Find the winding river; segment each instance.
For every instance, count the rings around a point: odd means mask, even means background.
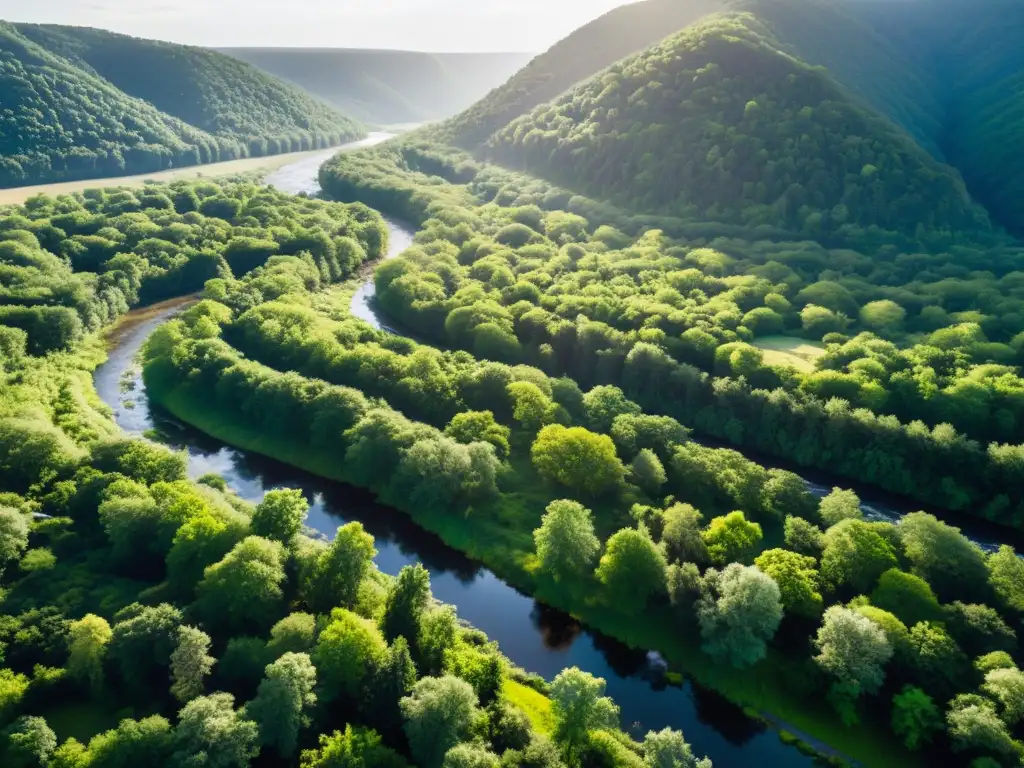
[[[241,497],[257,503],[269,489],[284,487],[301,488],[311,503],[308,525],[328,536],[347,521],[360,521],[376,539],[378,567],[392,575],[408,564],[422,563],[430,572],[436,598],[457,607],[460,616],[488,634],[513,662],[548,679],[571,665],[607,679],[607,690],[620,706],[622,725],[635,736],[666,727],[681,729],[697,754],[710,756],[717,768],[739,768],[755,764],[784,768],[813,765],[813,760],[782,744],[776,734],[715,693],[688,682],[681,686],[666,686],[658,654],[633,649],[585,627],[567,615],[547,607],[507,585],[488,570],[416,526],[405,515],[376,503],[368,492],[307,474],[278,462],[225,445],[180,422],[148,402],[136,358],[145,339],[158,325],[179,312],[184,300],[132,313],[111,343],[108,360],[95,373],[96,390],[113,411],[118,425],[128,434],[150,436],[187,453],[189,472],[194,479],[211,472],[220,475]],[[287,192],[318,194],[317,176],[320,164],[339,150],[331,149],[280,169],[265,181]],[[373,282],[369,279],[353,297],[352,313],[377,327],[387,327],[373,306]],[[390,259],[412,243],[413,231],[391,220]],[[865,496],[869,514],[889,519],[898,518],[902,511]],[[355,146],[367,146],[385,140],[389,135],[377,134]],[[824,484],[808,482],[813,491],[828,492]]]

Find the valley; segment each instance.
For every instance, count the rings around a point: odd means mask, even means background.
[[[119,768],[134,765],[312,768],[702,768],[762,765],[1015,767],[1024,759],[1024,440],[1024,257],[1015,190],[1022,6],[1005,0],[640,0],[593,18],[537,55],[250,46],[198,48],[66,24],[0,23],[0,293],[0,763],[17,768]]]

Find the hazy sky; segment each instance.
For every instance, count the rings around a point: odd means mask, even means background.
[[[0,0],[0,20],[93,26],[133,35],[207,46],[258,46],[391,48],[436,51],[541,51],[585,22],[629,0]]]

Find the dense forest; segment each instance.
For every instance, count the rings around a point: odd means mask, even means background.
[[[369,124],[381,125],[425,122],[449,117],[469,107],[493,88],[503,83],[530,59],[527,53],[424,53],[411,51],[290,48],[223,48],[221,52],[253,64],[272,75],[296,84],[348,115]]]
[[[590,207],[530,180],[473,163],[466,155],[412,143],[334,160],[320,174],[324,189],[339,199],[362,199],[383,210],[427,223],[440,218],[436,233],[456,260],[441,265],[435,248],[388,265],[389,280],[377,283],[380,303],[397,319],[433,341],[504,361],[529,363],[556,375],[567,374],[584,386],[616,384],[648,409],[674,417],[708,435],[804,466],[814,466],[936,505],[1022,527],[1024,508],[1010,490],[1019,482],[1022,378],[1018,375],[1024,327],[1018,288],[1020,249],[959,248],[932,256],[891,251],[870,256],[805,242],[752,242],[734,238],[675,242],[656,229],[631,237],[628,216],[599,226],[600,206]],[[822,355],[809,371],[785,365],[755,345],[782,332],[824,343]],[[983,306],[1000,307],[989,324]],[[575,213],[558,209],[566,202],[577,202]],[[486,237],[473,236],[493,218]]]
[[[527,206],[468,205],[472,191],[436,191],[413,248],[377,268],[375,282],[382,307],[448,352],[372,329],[348,315],[351,289],[314,293],[305,286],[274,301],[254,302],[247,279],[210,281],[203,301],[153,335],[146,350],[145,376],[150,395],[183,418],[230,441],[372,490],[519,586],[599,623],[632,627],[632,638],[661,637],[662,648],[694,669],[717,668],[737,696],[768,687],[825,732],[838,722],[878,724],[881,711],[899,748],[1014,765],[1020,758],[1018,644],[1024,564],[1008,546],[988,556],[955,528],[926,513],[910,514],[898,525],[865,521],[856,493],[838,488],[819,501],[791,472],[767,469],[729,449],[706,447],[689,438],[690,413],[669,414],[668,404],[694,400],[677,389],[692,375],[663,349],[666,334],[654,323],[633,334],[617,331],[604,319],[560,320],[556,302],[569,301],[578,315],[589,298],[633,297],[632,312],[643,312],[646,283],[662,303],[702,276],[700,268],[680,269],[683,257],[711,260],[711,249],[674,250],[655,233],[634,237],[606,226],[599,232],[579,216]],[[908,458],[917,472],[929,461],[957,464],[969,445],[945,429],[914,429],[887,461]],[[832,402],[818,406],[834,442],[815,451],[834,454],[843,435],[859,448],[867,427],[898,440],[889,421],[868,427],[870,412]],[[359,183],[396,148],[337,158],[321,175]],[[747,344],[723,344],[712,356],[752,377],[796,373],[763,367]],[[724,376],[709,391],[722,398],[739,398],[743,383]],[[394,168],[395,187],[419,180]],[[877,749],[880,736],[867,725],[861,734]],[[753,281],[734,280],[734,290],[753,289]],[[695,309],[701,282],[689,285]],[[783,407],[790,385],[772,399]],[[714,310],[735,314],[725,298]]]
[[[907,230],[923,211],[939,219],[939,229],[962,231],[965,223],[949,208],[971,208],[961,175],[972,198],[985,206],[996,224],[1020,234],[1019,154],[1013,151],[1019,126],[1021,52],[1017,42],[1024,24],[1024,8],[1009,0],[970,4],[944,0],[719,0],[672,4],[673,11],[645,16],[653,1],[615,10],[651,37],[627,41],[595,21],[551,49],[478,104],[439,128],[434,137],[470,149],[496,143],[496,157],[588,193],[607,197],[611,188],[637,210],[660,209],[691,217],[731,221],[744,219],[712,194],[709,200],[676,199],[670,188],[651,193],[652,172],[642,158],[668,158],[682,165],[675,171],[699,186],[728,187],[723,199],[740,198],[750,224],[784,223],[792,231],[801,231],[806,216],[813,217],[807,234],[820,235],[818,219],[858,217],[856,207],[871,208],[861,219],[877,220],[879,207],[895,206]],[[772,181],[781,178],[774,166],[794,162],[791,184],[779,190],[742,185],[765,177],[762,150],[772,154]],[[618,62],[629,50],[651,45],[710,14],[727,12],[699,32],[692,30],[630,60]],[[906,189],[905,200],[873,199],[860,190],[873,183],[892,192]],[[936,182],[949,197],[944,205],[913,188]],[[841,158],[863,159],[866,152],[877,156],[857,169],[845,167]],[[744,31],[723,21],[740,12]],[[681,125],[701,141],[684,140],[676,128]],[[812,134],[806,136],[807,109],[812,110]],[[598,151],[609,167],[586,157]],[[705,69],[698,83],[690,81],[697,69]],[[864,168],[882,174],[855,177]],[[766,213],[765,206],[796,209]],[[646,17],[660,20],[647,26],[638,22]],[[589,52],[569,59],[569,49]],[[616,174],[624,160],[630,171]],[[765,136],[765,121],[775,129]]]
[[[147,397],[176,419],[228,445],[367,492],[517,590],[633,648],[660,651],[668,667],[658,683],[708,686],[808,755],[831,765],[1015,767],[1024,764],[1024,560],[1012,545],[1024,530],[1024,245],[1014,239],[1019,221],[1020,4],[993,0],[977,8],[948,0],[650,0],[623,7],[578,30],[455,119],[374,149],[336,156],[319,170],[324,200],[290,196],[245,178],[87,191],[0,210],[0,764],[17,768],[135,767],[712,768],[676,730],[623,729],[604,681],[574,667],[546,680],[516,667],[489,638],[435,599],[424,567],[378,571],[375,538],[355,522],[326,537],[306,527],[310,501],[297,490],[275,489],[253,504],[158,441],[125,437],[100,401],[89,376],[104,357],[103,337],[129,309],[175,298],[177,314],[152,332],[139,357]],[[350,120],[251,66],[216,53],[71,28],[2,26],[2,173],[67,176],[216,159],[328,145],[359,131]],[[366,109],[418,109],[415,98],[370,71],[352,67],[346,93]],[[390,259],[387,215],[417,229],[412,245]],[[266,68],[299,83],[311,64],[281,50]],[[353,316],[354,298],[370,289],[386,330]],[[883,520],[860,497],[885,492],[907,507]],[[422,65],[414,91],[447,80],[437,58]]]
[[[460,146],[471,147],[484,142],[489,135],[536,106],[552,99],[574,85],[629,54],[642,50],[699,18],[720,8],[722,0],[645,0],[617,8],[582,27],[533,60],[504,84],[440,128],[440,136]]]
[[[848,226],[927,238],[983,233],[990,229],[986,214],[972,204],[957,173],[941,165],[893,125],[861,108],[828,76],[786,56],[768,28],[751,15],[721,15],[696,24],[642,54],[614,67],[549,105],[543,105],[493,135],[487,153],[496,159],[527,168],[596,196],[680,219],[743,225],[751,229],[764,225],[823,238]]]
[[[298,490],[271,491],[255,506],[238,499],[216,475],[188,481],[184,457],[149,441],[124,439],[96,400],[87,374],[103,354],[95,333],[128,307],[162,295],[188,293],[209,276],[206,290],[254,307],[290,297],[300,302],[382,253],[388,238],[382,219],[368,208],[294,198],[248,184],[200,182],[148,187],[143,195],[115,189],[62,198],[39,197],[1,217],[3,266],[40,279],[5,309],[0,327],[0,580],[0,762],[12,768],[147,766],[225,766],[272,765],[461,768],[557,768],[584,763],[624,765],[699,764],[680,733],[665,729],[637,743],[618,730],[616,705],[603,695],[604,681],[570,668],[549,683],[512,666],[484,634],[461,623],[453,609],[433,600],[427,571],[411,566],[393,578],[376,570],[374,540],[357,522],[341,527],[330,543],[306,534],[307,501]],[[224,320],[225,306],[206,301],[185,313],[195,339]],[[54,324],[13,322],[32,313],[57,312],[78,333],[53,340]],[[358,407],[361,395],[323,387],[321,407]],[[119,237],[87,255],[72,245],[84,237],[93,243]],[[336,440],[341,423],[319,422],[319,432]]]
[[[331,146],[362,136],[361,127],[314,98],[239,61],[211,51],[125,37],[89,29],[0,24],[0,102],[4,107],[0,120],[0,187],[140,173],[247,157]]]

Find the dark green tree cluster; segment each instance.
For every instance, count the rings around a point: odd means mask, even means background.
[[[698,19],[703,14],[719,10],[722,4],[720,0],[701,0],[682,3],[666,0],[646,0],[614,9],[580,28],[531,61],[504,84],[494,90],[464,112],[441,125],[438,132],[444,139],[469,149],[484,143],[491,134],[538,105],[556,97],[574,85],[628,55],[649,46]]]
[[[810,243],[772,244],[720,239],[707,244],[674,241],[655,229],[636,237],[563,210],[549,209],[507,194],[495,203],[466,205],[481,173],[469,184],[429,177],[410,166],[423,150],[390,148],[367,159],[343,158],[324,168],[328,189],[361,184],[359,169],[369,165],[377,205],[387,205],[403,190],[398,206],[422,206],[423,230],[414,249],[378,269],[377,302],[394,318],[424,337],[496,361],[531,364],[554,376],[569,376],[582,387],[616,384],[650,413],[670,416],[715,438],[872,484],[932,504],[1019,526],[1024,509],[1010,490],[1020,481],[1016,428],[1021,412],[1017,314],[1019,303],[1013,248],[986,257],[981,250],[955,249],[943,257],[970,264],[976,258],[1004,274],[996,280],[970,272],[922,281],[934,257],[892,254],[891,262]],[[828,342],[815,368],[789,368],[757,346],[761,338],[796,333]],[[878,289],[862,270],[878,278],[888,263],[886,280],[908,281],[898,289]],[[986,329],[1010,343],[990,341]],[[324,366],[312,375],[332,376]]]
[[[96,363],[77,343],[67,353],[4,358],[5,372],[18,386],[3,391],[0,440],[0,763],[14,767],[159,766],[361,766],[582,766],[609,749],[660,755],[666,741],[690,753],[678,732],[663,732],[648,748],[618,731],[617,709],[603,694],[604,681],[572,668],[549,685],[515,670],[483,634],[460,624],[453,609],[433,601],[427,571],[409,567],[393,579],[376,570],[374,540],[358,523],[346,524],[329,543],[302,533],[308,503],[297,490],[271,491],[254,507],[209,478],[198,484],[186,480],[186,457],[152,442],[121,438],[85,391],[70,393],[81,411],[49,403],[49,395]],[[343,409],[352,409],[352,461],[372,466],[394,448],[388,446],[393,425],[430,439],[415,441],[398,468],[403,493],[426,504],[448,503],[449,478],[438,473],[467,455],[478,487],[494,483],[495,446],[487,441],[464,444],[369,403],[360,393],[326,386],[315,430],[338,439]],[[322,284],[313,258],[283,258],[236,279],[215,278],[208,285],[231,302],[283,295],[308,298]],[[232,317],[230,307],[204,301],[153,339],[189,356]],[[265,378],[257,384],[271,400],[242,403],[248,409],[267,407],[279,430],[299,424],[275,406],[312,394],[308,383],[294,389]],[[524,691],[550,708],[555,731],[550,738],[536,731],[515,701]],[[508,439],[493,419],[456,419],[451,428],[461,438]],[[66,736],[67,708],[94,714],[88,738]],[[224,369],[216,388],[246,395],[244,372]],[[14,409],[39,411],[54,419],[48,428],[6,415]],[[314,204],[335,225],[355,226],[356,220],[333,221],[325,211],[359,213],[335,205]],[[282,203],[274,230],[288,231],[287,221],[298,213]],[[89,429],[83,411],[109,427]],[[49,386],[32,387],[38,376],[53,380]],[[200,366],[196,372],[204,382],[213,374]],[[185,327],[192,338],[172,338]]]
[[[233,58],[207,50],[139,40],[95,30],[0,24],[0,97],[5,107],[0,119],[0,187],[153,172],[191,165],[331,146],[359,137],[363,131],[356,124],[299,90]]]
[[[247,300],[257,302],[294,289],[295,276],[285,277],[275,265],[284,257],[301,256],[309,265],[300,278],[315,285],[336,281],[351,274],[365,259],[377,257],[386,246],[386,230],[381,219],[363,206],[342,206],[290,197],[246,183],[178,182],[168,185],[151,185],[139,190],[91,190],[79,196],[36,196],[0,221],[0,325],[10,337],[3,349],[4,356],[17,355],[20,345],[36,355],[72,347],[85,332],[96,331],[133,306],[198,291],[214,277],[226,280],[259,268],[262,277],[252,284]],[[18,328],[28,336],[23,343],[6,331]]]
[[[780,228],[816,237],[854,227],[914,235],[927,242],[932,234],[988,232],[987,214],[971,204],[958,174],[940,164],[889,122],[859,106],[828,74],[782,54],[783,44],[752,15],[721,15],[696,24],[643,53],[614,66],[554,102],[543,105],[494,134],[487,145],[493,157],[635,209],[659,211],[682,219]]]
[[[408,417],[442,422],[454,408],[467,419],[451,418],[452,432],[472,441],[490,435],[510,446],[514,468],[517,452],[525,453],[556,496],[539,518],[531,576],[539,584],[550,578],[570,594],[597,596],[608,609],[640,621],[677,623],[678,631],[699,633],[701,647],[713,660],[741,668],[754,667],[771,654],[783,654],[805,666],[807,677],[846,722],[855,723],[865,708],[891,710],[894,733],[913,750],[933,744],[973,755],[1013,761],[1019,753],[1015,700],[1021,596],[1015,584],[1024,574],[1024,564],[1009,547],[989,556],[955,529],[924,513],[910,514],[899,524],[865,522],[857,495],[837,489],[819,502],[792,473],[764,468],[733,451],[687,442],[685,429],[671,419],[647,415],[617,387],[602,384],[585,393],[536,369],[476,361],[464,352],[444,354],[332,317],[338,310],[328,302],[310,311],[295,297],[257,307],[232,320],[229,312],[205,301],[156,334],[148,347],[147,379],[159,400],[162,387],[207,398],[216,392],[216,412],[257,427],[277,440],[309,441],[321,455],[344,456],[346,478],[377,491],[392,503],[410,511],[434,504],[449,515],[469,506],[491,526],[521,525],[526,511],[502,517],[524,475],[506,477],[500,502],[480,505],[464,492],[468,478],[445,478],[458,466],[457,453],[440,445],[436,431]],[[401,401],[404,415],[368,405],[357,392],[307,376],[349,381],[390,402]],[[223,329],[214,335],[240,342],[252,355],[289,371],[283,374],[241,358],[222,339],[211,339],[204,320],[214,318]],[[413,746],[429,762],[441,759],[433,732]],[[463,398],[477,395],[495,408],[488,414],[472,411]],[[330,424],[332,440],[317,443],[315,424]],[[377,277],[403,274],[402,262],[392,260]],[[437,397],[408,398],[414,381]],[[585,750],[566,734],[566,752]],[[638,497],[626,520],[619,505]],[[394,635],[402,620],[383,624]],[[346,652],[354,660],[368,650]],[[518,558],[531,554],[516,544]]]

